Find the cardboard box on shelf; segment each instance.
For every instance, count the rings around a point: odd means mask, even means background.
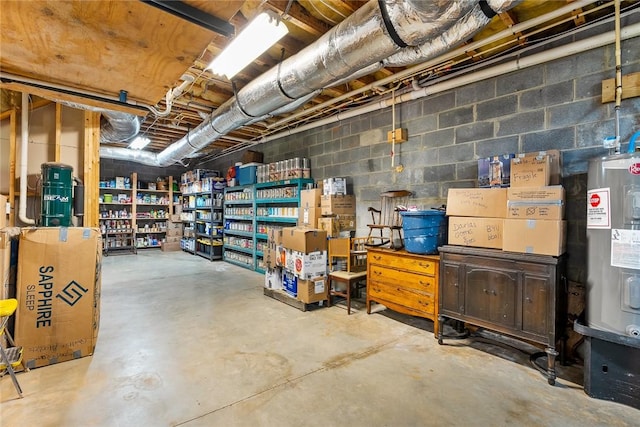
[[[507,188],[449,188],[447,198],[447,205],[446,214],[450,216],[461,216],[491,218],[505,218],[507,213]]]
[[[241,158],[241,162],[244,163],[253,163],[251,162],[261,163],[263,162],[264,156],[262,152],[259,152],[251,150],[246,150],[248,151],[244,152]]]
[[[283,289],[283,273],[282,268],[278,267],[268,268],[265,271],[265,278],[264,287],[270,289],[278,290]]]
[[[531,187],[516,187],[508,189],[507,196],[508,213],[507,217],[517,219],[537,219],[560,220],[564,219],[565,205],[565,191],[562,186]]]
[[[561,154],[559,150],[546,150],[544,151],[530,152],[522,154],[517,154],[516,157],[532,157],[541,156],[545,155],[549,157],[550,169],[549,185],[560,185],[562,177],[562,167]]]
[[[322,217],[317,219],[317,228],[327,232],[328,237],[343,237],[342,235],[356,230],[356,215],[337,215],[333,217]]]
[[[314,188],[316,189],[307,189],[301,191],[301,196],[300,207],[313,208],[321,208],[321,203],[322,189]]]
[[[550,182],[550,157],[547,155],[531,156],[526,156],[516,157],[511,160],[511,187],[531,187],[548,186]]]
[[[327,251],[319,251],[306,254],[304,253],[287,249],[285,252],[285,260],[284,269],[289,272],[302,279],[310,279],[317,276],[324,276],[327,272]]]
[[[28,368],[36,368],[93,354],[98,334],[100,312],[101,258],[102,249],[99,229],[74,227],[66,228],[51,227],[23,229],[19,241],[17,298],[19,302],[16,317],[15,344],[24,348],[23,358]]]
[[[354,195],[323,195],[321,198],[321,215],[328,215],[351,214],[356,214],[356,201]]]
[[[329,299],[328,298],[328,286],[326,277],[318,277],[307,280],[298,280],[297,287],[297,299],[305,303],[313,303]]]
[[[303,225],[311,227],[315,227],[321,212],[320,208],[304,207],[300,207],[299,211],[298,220],[298,225]]]
[[[507,251],[554,256],[559,256],[565,252],[566,244],[566,221],[558,220],[513,219],[506,219],[504,226],[503,250]]]
[[[478,159],[478,187],[482,188],[497,187],[507,187],[510,185],[511,165],[511,159],[515,157],[515,154],[504,154]]]
[[[327,251],[327,234],[325,231],[307,227],[300,226],[296,227],[288,227],[282,229],[282,246],[287,249],[288,249],[306,254],[313,252],[322,251]]]
[[[498,218],[461,217],[449,217],[448,242],[451,245],[457,245],[498,249],[502,249],[504,219]]]
[[[180,224],[181,222],[180,213],[175,213],[177,214],[171,214],[169,217],[170,222]]]

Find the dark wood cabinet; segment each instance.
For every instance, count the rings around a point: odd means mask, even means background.
[[[451,318],[535,343],[543,344],[548,357],[547,376],[550,384],[556,383],[555,360],[558,353],[557,344],[562,351],[565,337],[564,331],[566,295],[564,283],[564,258],[548,256],[507,252],[499,250],[446,245],[440,248],[439,314],[438,340],[441,345],[443,340],[443,320]]]

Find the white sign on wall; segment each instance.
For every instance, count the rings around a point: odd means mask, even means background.
[[[607,229],[611,228],[610,192],[610,188],[603,188],[601,189],[595,189],[587,191],[587,229]]]

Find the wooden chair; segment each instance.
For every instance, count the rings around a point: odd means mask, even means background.
[[[381,194],[380,210],[370,206],[367,210],[371,213],[372,223],[367,225],[369,228],[368,241],[367,246],[383,246],[388,245],[393,249],[400,249],[404,247],[404,243],[402,233],[402,217],[399,212],[406,210],[407,203],[412,192],[404,190],[388,191]],[[395,238],[396,233],[398,238]]]
[[[341,296],[346,299],[348,316],[350,315],[351,305],[351,297],[354,292],[366,286],[366,271],[367,253],[366,244],[368,238],[337,238],[329,239],[328,250],[328,256],[330,271],[328,278],[329,289],[328,302],[328,306],[331,306],[331,296]],[[345,291],[339,291],[334,288],[334,283],[341,283],[345,285]]]

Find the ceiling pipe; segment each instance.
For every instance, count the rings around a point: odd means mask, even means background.
[[[322,36],[319,40],[260,76],[241,89],[236,96],[224,103],[194,130],[161,152],[142,156],[134,151],[122,148],[101,149],[101,157],[137,161],[154,166],[168,166],[190,156],[220,137],[317,90],[327,87],[365,67],[380,61],[408,46],[418,46],[448,29],[478,4],[477,0],[457,0],[446,2],[418,1],[371,0]],[[486,8],[488,14],[511,7],[520,0],[492,0],[494,9]],[[488,5],[485,0],[481,0],[483,4]]]
[[[480,70],[449,80],[396,96],[395,105],[419,99],[469,84],[541,64],[611,44],[612,36],[611,32],[596,36],[529,56],[504,63],[488,69]],[[381,110],[389,107],[393,104],[389,98],[366,105],[362,107],[351,109],[314,122],[261,138],[256,144],[263,143],[289,136],[328,124],[334,123],[364,114]],[[621,41],[640,36],[640,22],[628,26],[621,30]]]
[[[296,113],[269,125],[268,128],[273,129],[284,126],[288,122],[296,120],[300,117],[316,111],[324,109],[334,104],[351,98],[360,94],[374,89],[379,86],[383,86],[404,79],[409,78],[433,66],[464,54],[467,51],[471,51],[481,47],[495,42],[506,37],[511,36],[528,29],[534,27],[588,5],[592,3],[592,0],[578,0],[551,12],[515,25],[486,38],[469,44],[449,52],[441,56],[399,72],[395,74],[349,92],[325,102],[312,107],[302,112]]]
[[[20,168],[20,184],[19,207],[19,220],[23,223],[29,225],[35,225],[35,220],[27,217],[26,211],[27,207],[27,198],[28,150],[28,142],[29,132],[28,128],[29,124],[29,94],[24,92],[22,93],[21,114],[21,145]]]

